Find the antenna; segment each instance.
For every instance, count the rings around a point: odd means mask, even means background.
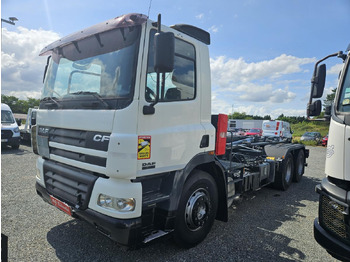
[[[147,14],[148,18],[150,13],[151,8],[152,0],[150,0],[149,4],[148,15]]]

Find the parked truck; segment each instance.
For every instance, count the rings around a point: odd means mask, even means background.
[[[96,25],[63,38],[44,48],[39,55],[49,55],[40,105],[37,115],[37,124],[32,131],[34,152],[38,153],[36,184],[37,193],[46,201],[72,216],[87,221],[103,234],[120,244],[130,246],[142,244],[171,233],[178,244],[188,248],[200,243],[209,232],[215,220],[228,221],[228,205],[246,191],[257,190],[266,185],[272,185],[285,191],[293,180],[299,182],[302,177],[308,152],[303,145],[284,144],[255,140],[226,143],[227,114],[211,115],[211,88],[209,54],[210,34],[192,25],[179,24],[168,27],[161,25],[160,18],[155,22],[140,14],[127,14]]]
[[[36,125],[36,115],[37,109],[35,108],[29,108],[28,110],[25,124],[20,126],[19,128],[20,132],[20,136],[22,141],[31,141],[31,134],[32,126]]]
[[[339,81],[334,100],[333,105],[326,105],[325,116],[330,122],[326,157],[325,168],[325,172],[326,178],[323,179],[321,184],[316,186],[316,192],[320,194],[319,201],[319,213],[314,222],[314,236],[317,242],[329,252],[332,256],[343,261],[350,261],[350,155],[350,51],[350,44],[346,51],[347,54],[340,52],[332,54],[320,60],[316,63],[312,81],[310,98],[307,110],[307,116],[319,116],[321,112],[321,100],[312,101],[322,97],[325,83],[326,71],[326,64],[318,65],[323,61],[331,57],[336,57],[341,58],[344,64],[341,72],[339,76]]]

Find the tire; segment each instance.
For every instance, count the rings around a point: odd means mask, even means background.
[[[11,148],[15,150],[19,149],[20,144],[19,146],[19,144],[14,144],[16,145],[12,145]]]
[[[175,220],[174,237],[175,242],[180,246],[186,248],[190,248],[202,242],[210,231],[215,219],[218,205],[218,193],[215,181],[208,173],[199,170],[195,170],[194,172],[187,181],[184,186],[178,207],[178,212]]]
[[[301,149],[298,153],[298,154],[295,160],[294,170],[293,181],[296,182],[300,182],[304,173],[305,163],[305,155],[304,150]]]
[[[282,163],[282,167],[280,171],[276,173],[274,185],[274,187],[280,190],[282,190],[284,191],[288,189],[292,182],[293,176],[294,165],[293,158],[290,152],[285,157]]]

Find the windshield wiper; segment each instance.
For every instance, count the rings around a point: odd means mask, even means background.
[[[48,106],[56,104],[55,105],[58,107],[56,108],[60,108],[61,106],[59,102],[58,103],[58,99],[59,98],[55,97],[47,96],[49,97],[45,97],[39,101],[42,102],[46,102],[51,101],[54,103],[45,103],[49,105]]]
[[[78,95],[91,95],[101,102],[104,106],[105,109],[109,109],[110,107],[108,103],[103,100],[101,94],[100,96],[97,92],[83,91],[78,91],[80,92],[71,93],[69,94]]]

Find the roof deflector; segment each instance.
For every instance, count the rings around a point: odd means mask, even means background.
[[[183,24],[178,24],[170,26],[172,28],[188,35],[208,45],[210,45],[210,34],[206,31],[197,27],[191,25]]]

